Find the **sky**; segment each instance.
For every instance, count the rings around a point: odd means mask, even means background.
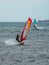
[[[45,20],[49,19],[49,0],[0,0],[0,22],[25,22],[28,17],[31,17],[33,20],[35,18],[41,20]]]

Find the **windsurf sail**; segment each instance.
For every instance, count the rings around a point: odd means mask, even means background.
[[[20,42],[24,41],[25,39],[26,41],[26,38],[30,29],[32,21],[31,17],[30,19],[29,17],[25,25],[24,24],[24,28],[21,35]]]

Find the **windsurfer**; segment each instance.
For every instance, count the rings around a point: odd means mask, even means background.
[[[21,42],[20,39],[20,35],[18,33],[16,36],[16,40],[18,41],[19,45],[23,45],[24,43],[25,42]]]

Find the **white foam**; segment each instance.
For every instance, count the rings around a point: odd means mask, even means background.
[[[38,29],[42,30],[47,28],[43,27],[37,27],[37,29]]]
[[[14,39],[7,39],[6,41],[5,39],[5,44],[8,45],[15,45],[19,43]]]

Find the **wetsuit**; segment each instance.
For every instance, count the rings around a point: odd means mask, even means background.
[[[24,43],[25,42],[20,42],[20,38],[19,40],[20,37],[17,33],[16,39],[19,43],[19,45],[23,45]]]

